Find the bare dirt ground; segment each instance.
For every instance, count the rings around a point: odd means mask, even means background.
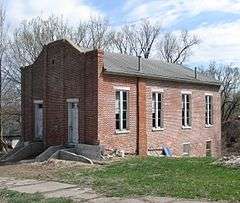
[[[90,167],[96,167],[96,165],[85,164],[85,163],[71,161],[55,160],[54,161],[53,159],[46,162],[38,163],[26,163],[16,164],[4,165],[0,166],[0,176],[2,177],[6,177],[25,178],[29,179],[46,180],[57,180],[57,178],[56,174],[61,170],[75,170]]]

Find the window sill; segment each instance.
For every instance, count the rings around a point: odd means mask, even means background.
[[[163,128],[159,127],[161,128],[152,128],[152,130],[153,132],[158,131],[163,131],[165,129]]]
[[[214,126],[210,124],[205,124],[206,129],[207,128],[210,128]]]
[[[131,131],[127,130],[116,130],[115,133],[118,134],[127,134]]]
[[[190,126],[182,126],[182,129],[192,129],[192,127]]]

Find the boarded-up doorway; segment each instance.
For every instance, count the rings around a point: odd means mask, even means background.
[[[43,140],[43,101],[41,100],[36,100],[34,101],[35,109],[35,139],[39,140]]]
[[[67,100],[68,102],[68,144],[73,145],[79,144],[78,143],[79,138],[78,131],[78,99],[69,99]]]

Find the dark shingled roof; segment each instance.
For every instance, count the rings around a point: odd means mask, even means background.
[[[219,86],[220,85],[219,81],[199,73],[197,73],[197,78],[195,78],[195,72],[191,69],[181,65],[174,64],[161,62],[160,60],[148,59],[141,58],[141,68],[138,72],[138,58],[135,56],[131,56],[123,54],[104,52],[104,64],[105,72],[111,74],[121,75],[125,75],[139,77],[151,78],[167,80],[173,81],[186,82],[204,84],[215,85]]]

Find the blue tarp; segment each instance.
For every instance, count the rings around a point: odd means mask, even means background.
[[[167,147],[163,147],[163,155],[168,156],[166,157],[171,157],[172,155],[172,150],[171,149]]]

